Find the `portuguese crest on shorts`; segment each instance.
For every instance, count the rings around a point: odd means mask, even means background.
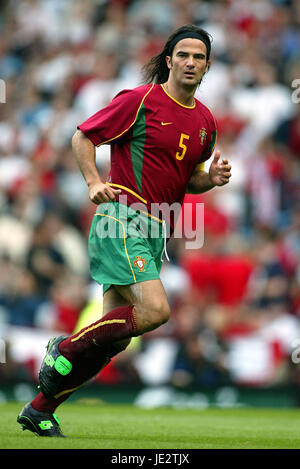
[[[147,262],[147,261],[140,256],[135,256],[134,266],[138,268],[140,273],[145,271],[145,268],[144,268]]]
[[[199,132],[200,142],[202,146],[205,142],[207,137],[207,132],[205,128],[201,128]]]

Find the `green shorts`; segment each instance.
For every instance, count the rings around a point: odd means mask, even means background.
[[[103,286],[103,293],[109,289],[111,285],[129,285],[148,280],[158,279],[161,269],[164,246],[164,231],[162,222],[144,212],[137,211],[117,202],[100,204],[93,219],[89,235],[88,248],[90,264],[90,272],[93,279]]]

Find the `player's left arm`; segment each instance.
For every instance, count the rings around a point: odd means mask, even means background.
[[[226,158],[220,161],[221,151],[216,151],[213,159],[210,165],[208,173],[204,171],[204,165],[202,164],[197,165],[192,175],[187,188],[187,193],[192,193],[196,194],[203,193],[217,186],[223,186],[229,183],[231,175],[231,166]]]

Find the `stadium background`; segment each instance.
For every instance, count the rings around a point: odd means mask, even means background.
[[[200,250],[185,250],[185,239],[171,240],[168,249],[171,262],[163,262],[162,278],[172,307],[172,320],[156,331],[134,340],[132,346],[113,361],[79,397],[92,396],[115,401],[131,401],[147,407],[166,404],[179,406],[238,405],[249,402],[259,405],[297,406],[299,401],[300,317],[300,106],[294,102],[298,92],[292,84],[300,75],[300,3],[296,0],[234,0],[206,1],[184,0],[84,0],[12,0],[0,2],[0,77],[6,83],[6,103],[0,106],[0,335],[1,339],[0,400],[28,400],[35,395],[37,374],[48,338],[58,334],[68,334],[88,321],[92,322],[101,309],[101,289],[88,277],[87,236],[95,207],[88,199],[87,189],[72,154],[70,140],[78,124],[110,101],[119,90],[140,85],[140,68],[152,55],[156,54],[174,29],[186,23],[199,24],[213,36],[212,66],[196,95],[214,112],[218,127],[217,146],[233,165],[230,185],[201,196],[187,196],[188,203],[204,202],[205,242]],[[97,163],[103,175],[109,169],[109,146],[97,148]]]

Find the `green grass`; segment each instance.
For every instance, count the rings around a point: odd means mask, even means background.
[[[231,409],[178,410],[163,408],[151,410],[145,410],[131,406],[119,405],[83,404],[73,403],[65,404],[58,409],[57,413],[62,423],[62,430],[70,437],[65,439],[55,438],[44,438],[38,437],[27,431],[22,432],[20,425],[16,423],[16,417],[23,405],[14,403],[0,404],[0,449],[15,449],[37,448],[96,449],[255,449],[300,449],[300,411],[296,409],[261,409],[253,408]]]

